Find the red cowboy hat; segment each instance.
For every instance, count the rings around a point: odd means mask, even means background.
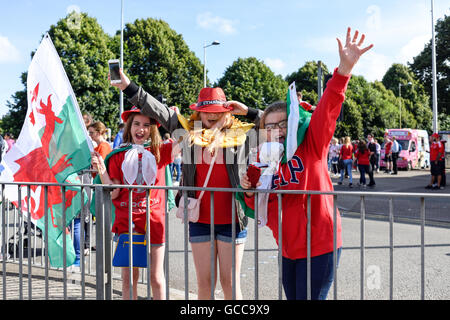
[[[434,137],[439,139],[440,137],[441,136],[437,133],[433,133],[431,136],[433,139]]]
[[[221,112],[228,112],[232,110],[224,106],[227,100],[223,90],[217,87],[218,88],[203,88],[200,92],[198,98],[198,102],[190,105],[190,109],[201,112],[212,112],[216,113]]]
[[[128,119],[131,114],[135,113],[142,114],[140,109],[135,106],[131,106],[133,107],[129,110],[123,112],[121,116],[121,117],[124,122],[127,122]],[[153,125],[157,125],[158,127],[161,125],[157,121],[151,118],[150,117],[151,123]]]

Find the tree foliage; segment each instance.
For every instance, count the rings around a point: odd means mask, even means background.
[[[198,94],[203,85],[203,71],[201,62],[189,48],[181,35],[176,33],[165,21],[148,18],[144,20],[140,18],[131,24],[126,24],[124,31],[124,68],[129,77],[140,85],[155,97],[161,94],[166,98],[169,105],[176,105],[181,108],[181,113],[187,113],[189,105],[197,101]],[[115,37],[119,37],[119,32]]]
[[[443,19],[439,19],[436,24],[435,29],[436,59],[437,96],[438,106],[438,111],[447,115],[450,114],[450,16],[445,15]],[[430,40],[421,53],[412,60],[414,61],[408,65],[417,78],[423,85],[429,97],[432,97],[432,90],[433,86],[432,79],[432,41]]]
[[[222,78],[214,85],[223,88],[228,100],[235,100],[240,101],[250,107],[263,109],[272,102],[279,100],[285,100],[288,86],[281,76],[274,74],[268,66],[254,57],[248,58],[240,58],[234,62],[225,72]]]

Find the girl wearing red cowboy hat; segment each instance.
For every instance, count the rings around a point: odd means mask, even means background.
[[[104,161],[96,151],[92,155],[92,163],[98,174],[103,184],[156,185],[165,186],[165,166],[172,162],[172,151],[178,147],[176,143],[163,144],[158,129],[158,124],[151,118],[141,113],[138,108],[134,107],[132,109],[124,112],[121,116],[125,124],[123,139],[127,147],[114,150]],[[165,299],[165,281],[163,267],[164,258],[165,200],[164,189],[152,189],[148,200],[145,189],[133,189],[133,218],[134,232],[146,234],[146,211],[147,201],[150,200],[150,218],[151,270],[151,283],[153,295],[153,299]],[[116,188],[111,193],[111,198],[116,211],[112,231],[118,235],[128,233],[129,227],[128,215],[129,207],[129,188]],[[124,267],[122,271],[122,291],[123,299],[129,299],[129,268]],[[139,273],[139,268],[133,268],[133,298],[137,299],[137,284]]]
[[[143,113],[157,119],[162,126],[174,136],[176,129],[184,128],[183,132],[187,132],[188,142],[183,147],[182,186],[203,187],[213,154],[217,156],[206,187],[237,188],[239,184],[239,177],[245,172],[248,155],[248,132],[255,124],[243,123],[236,119],[232,115],[244,115],[248,119],[256,123],[263,111],[249,108],[238,101],[227,101],[222,88],[204,88],[200,91],[197,103],[189,105],[194,112],[189,119],[185,119],[182,115],[162,104],[134,83],[120,70],[122,84],[113,84],[125,93],[131,102],[141,108]],[[240,280],[240,270],[246,236],[247,219],[239,202],[235,199],[236,225],[232,226],[232,209],[233,197],[231,192],[214,192],[214,240],[210,238],[210,227],[211,223],[210,214],[210,192],[205,192],[200,203],[200,216],[198,222],[189,222],[189,234],[197,276],[198,292],[198,299],[211,299],[211,289],[216,280],[212,280],[211,269],[211,260],[219,264],[220,279],[226,300],[233,297],[232,285],[233,281],[232,268],[232,228],[236,228],[236,254],[234,258],[236,263],[236,298],[241,300]],[[200,191],[188,191],[187,196],[198,198]],[[215,259],[211,259],[211,246],[210,241],[214,241]],[[227,164],[226,159],[231,159]]]

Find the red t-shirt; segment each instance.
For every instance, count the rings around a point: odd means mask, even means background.
[[[355,153],[355,157],[357,158],[358,162],[358,164],[363,165],[369,165],[370,163],[369,159],[370,157],[370,151],[366,149],[362,154],[358,149],[357,149]]]
[[[394,142],[390,141],[386,143],[385,146],[385,154],[388,155],[391,151],[391,150],[393,143]]]
[[[231,224],[232,220],[231,214],[232,208],[232,192],[214,192],[214,224]],[[232,187],[226,166],[222,149],[219,149],[217,157],[212,169],[208,183],[206,187],[228,188],[232,188]],[[210,165],[210,160],[207,152],[203,152],[205,159],[196,165],[195,187],[203,187]],[[203,223],[210,224],[211,192],[205,192],[201,200],[200,207],[200,214],[198,222]],[[196,191],[196,198],[198,198],[201,191]]]
[[[150,236],[152,244],[159,244],[164,243],[165,211],[165,189],[152,189],[150,192]],[[112,201],[115,208],[115,217],[112,232],[120,234],[128,232],[129,228],[128,222],[129,198],[129,189],[121,189],[118,197]],[[146,233],[146,207],[147,203],[146,194],[146,190],[140,190],[133,189],[133,222],[135,226],[135,231],[139,233]],[[160,160],[157,164],[157,174],[154,186],[165,186],[165,166],[172,162],[171,154],[172,152],[172,143],[160,144]],[[126,151],[124,151],[113,155],[109,160],[108,167],[108,172],[111,179],[118,179],[121,184],[125,184],[121,167]],[[150,148],[145,148],[150,151]]]
[[[340,151],[341,159],[344,160],[352,159],[353,150],[353,146],[351,144],[347,146],[347,145],[343,144]]]
[[[438,141],[439,142],[433,142],[430,147],[430,161],[443,160],[445,152],[444,145],[442,142]],[[441,153],[441,155],[439,159],[437,159],[438,153]]]

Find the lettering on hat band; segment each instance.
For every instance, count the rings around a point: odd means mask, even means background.
[[[214,104],[218,104],[222,105],[225,104],[226,101],[218,100],[210,100],[208,101],[202,101],[197,103],[197,107],[200,107]]]

